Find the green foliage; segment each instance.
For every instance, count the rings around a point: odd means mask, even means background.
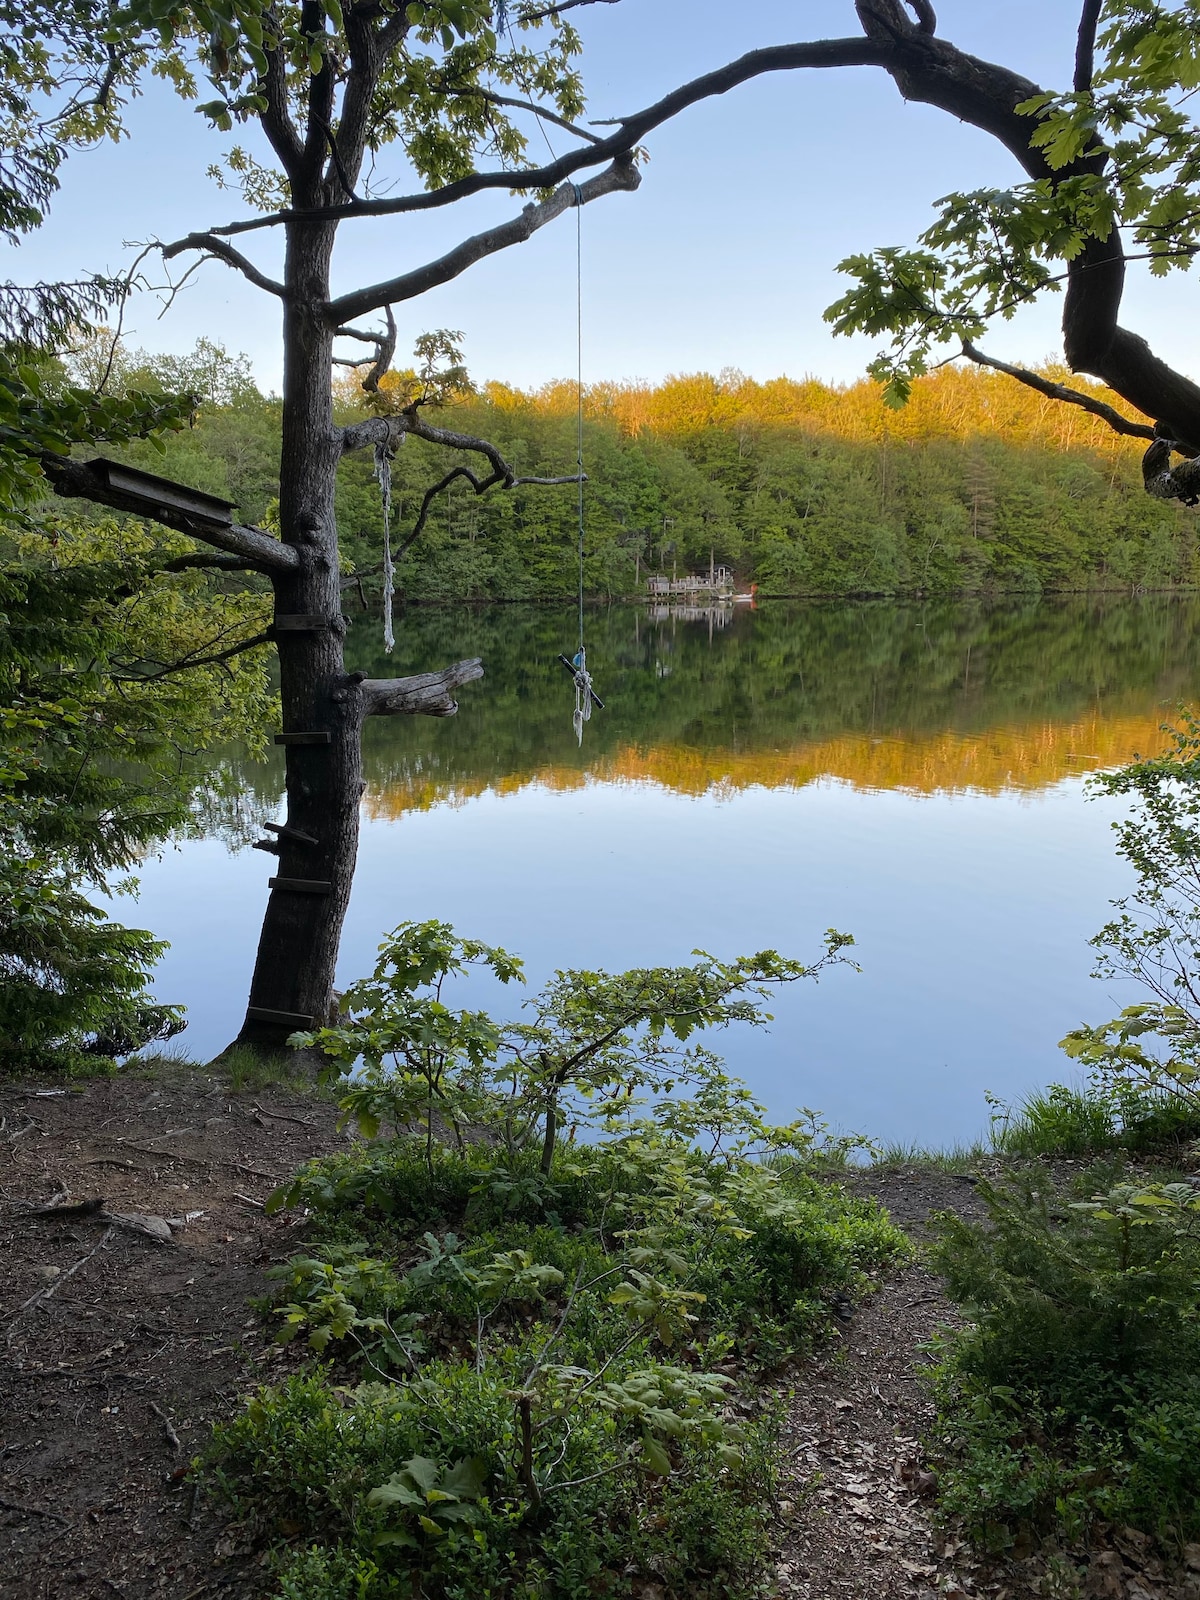
[[[391,29],[381,77],[368,111],[367,144],[373,152],[398,141],[410,163],[431,188],[469,175],[479,157],[488,156],[518,170],[525,164],[526,134],[506,115],[498,91],[518,91],[573,119],[583,110],[581,83],[573,64],[580,42],[569,21],[528,0],[512,5],[510,20],[521,34],[539,33],[538,47],[524,43],[513,28],[501,28],[492,0],[425,0],[397,11],[400,27]],[[303,127],[311,84],[327,85],[360,46],[361,17],[346,25],[338,0],[315,7],[294,3],[269,5],[262,0],[207,0],[185,7],[166,0],[136,0],[123,15],[156,47],[155,73],[171,82],[185,99],[196,99],[202,74],[215,96],[196,105],[214,128],[226,133],[268,111],[271,72],[288,110]],[[289,198],[285,177],[235,145],[213,174],[267,211],[276,209]]]
[[[614,974],[559,974],[531,1004],[534,1021],[504,1026],[449,1004],[448,982],[481,963],[506,980],[520,976],[516,959],[435,924],[405,925],[383,946],[374,977],[347,992],[347,1023],[311,1037],[340,1065],[363,1055],[364,1084],[348,1086],[342,1104],[370,1141],[345,1154],[312,1162],[267,1203],[309,1209],[316,1234],[307,1252],[279,1269],[281,1342],[297,1336],[359,1377],[349,1389],[315,1373],[263,1392],[217,1436],[210,1459],[217,1484],[265,1536],[301,1542],[285,1573],[360,1572],[368,1595],[405,1594],[418,1575],[428,1596],[623,1594],[634,1571],[705,1596],[751,1593],[765,1548],[762,1498],[769,1427],[735,1399],[738,1376],[807,1348],[828,1323],[830,1296],[864,1286],[864,1269],[905,1249],[878,1209],[816,1179],[808,1169],[820,1129],[771,1126],[748,1093],[687,1039],[698,1028],[759,1021],[762,986],[805,974],[770,951],[742,961]],[[586,1142],[563,1143],[555,1133],[565,1112],[593,1130]],[[653,1093],[643,1112],[633,1095],[639,1086]]]
[[[1100,953],[1096,975],[1134,980],[1152,998],[1124,1009],[1118,1017],[1106,1023],[1074,1029],[1061,1043],[1068,1054],[1091,1069],[1102,1084],[1129,1086],[1177,1103],[1184,1121],[1200,1117],[1200,1009],[1196,986],[1200,963],[1200,727],[1191,713],[1183,712],[1170,749],[1161,755],[1091,779],[1095,792],[1129,801],[1131,811],[1114,825],[1119,853],[1132,865],[1138,881],[1133,893],[1113,903],[1119,914],[1091,942]]]
[[[854,286],[825,313],[837,333],[889,334],[890,346],[871,367],[895,402],[903,405],[914,378],[927,370],[933,354],[977,339],[996,318],[1010,319],[1023,304],[1061,288],[1065,268],[1091,241],[1104,240],[1119,226],[1156,275],[1189,269],[1200,245],[1200,144],[1190,103],[1197,80],[1196,30],[1200,12],[1194,0],[1108,0],[1098,42],[1100,55],[1092,87],[1082,91],[1036,95],[1014,108],[1029,120],[1029,144],[1043,156],[1050,174],[1006,189],[952,194],[936,202],[937,218],[912,249],[886,248],[848,258],[839,265]]]
[[[152,1001],[145,989],[162,946],[148,934],[112,923],[86,899],[85,886],[127,869],[169,832],[191,826],[193,793],[206,782],[203,758],[218,742],[258,735],[271,703],[260,651],[220,662],[216,658],[261,627],[265,604],[257,594],[224,592],[199,574],[164,570],[187,542],[108,519],[85,525],[48,517],[0,531],[0,599],[6,624],[0,635],[0,939],[0,1060],[5,1070],[79,1061],[80,1054],[118,1056],[180,1031],[179,1011]]]
[[[935,1261],[973,1322],[943,1337],[937,1383],[944,1462],[940,1477],[944,1505],[967,1520],[976,1536],[1001,1546],[1023,1527],[1077,1537],[1095,1517],[1140,1528],[1170,1542],[1194,1537],[1200,1526],[1200,1430],[1194,1425],[1200,1384],[1200,1339],[1195,1316],[1195,1282],[1200,1263],[1200,1202],[1190,1184],[1119,1182],[1084,1199],[1063,1203],[1035,1179],[998,1188],[981,1183],[977,1190],[987,1209],[986,1225],[943,1216]]]
[[[1000,1107],[992,1113],[993,1146],[1002,1153],[1025,1157],[1048,1156],[1074,1157],[1098,1154],[1111,1149],[1161,1153],[1200,1139],[1200,1113],[1171,1095],[1099,1073],[1089,1082],[1080,1086],[1054,1084],[1025,1098],[1016,1108]]]
[[[94,1069],[100,1060],[126,1055],[152,1041],[172,1038],[184,1026],[179,1008],[154,1002],[146,992],[151,970],[164,947],[148,933],[113,923],[80,892],[71,876],[43,860],[20,859],[0,854],[0,1072],[55,1066],[76,1070]]]
[[[540,1143],[542,1172],[549,1175],[560,1125],[614,1127],[629,1114],[640,1089],[672,1093],[679,1082],[696,1086],[696,1099],[681,1103],[668,1099],[655,1111],[661,1126],[690,1138],[708,1132],[716,1149],[724,1138],[735,1156],[761,1140],[770,1151],[809,1148],[805,1127],[768,1128],[749,1094],[729,1083],[717,1059],[699,1047],[681,1048],[694,1032],[737,1022],[762,1025],[771,1020],[760,1005],[772,986],[818,975],[854,940],[830,929],[821,961],[808,968],[768,950],[727,964],[705,954],[691,967],[636,969],[616,976],[596,971],[558,971],[544,990],[527,1003],[533,1020],[498,1025],[485,1014],[445,1006],[444,984],[473,965],[486,965],[503,983],[521,979],[521,963],[504,951],[456,937],[449,924],[403,923],[381,946],[374,974],[344,991],[338,1025],[292,1036],[293,1045],[321,1050],[339,1076],[362,1061],[362,1080],[343,1097],[343,1121],[353,1119],[364,1137],[375,1138],[386,1118],[398,1132],[422,1125],[430,1171],[439,1127],[446,1127],[460,1149],[468,1139],[495,1139],[512,1158]]]

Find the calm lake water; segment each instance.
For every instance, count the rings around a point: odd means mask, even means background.
[[[368,730],[363,842],[339,971],[345,983],[369,969],[378,940],[401,919],[435,917],[524,955],[532,986],[558,966],[620,967],[684,961],[697,946],[727,957],[769,946],[801,959],[816,955],[826,927],[852,932],[862,972],[842,969],[779,994],[771,1029],[734,1031],[711,1039],[776,1114],[815,1107],[836,1126],[890,1139],[942,1145],[987,1129],[986,1091],[1010,1099],[1072,1071],[1056,1042],[1074,1024],[1104,1019],[1136,996],[1090,979],[1089,939],[1130,880],[1112,851],[1110,804],[1086,799],[1086,773],[1162,746],[1161,722],[1200,693],[1200,599],[1149,597],[972,604],[772,603],[720,617],[660,614],[625,605],[589,613],[589,665],[606,703],[575,746],[571,681],[554,658],[573,647],[575,620],[568,607],[417,609],[402,618],[395,656],[383,657],[375,621],[355,625],[353,661],[375,675],[421,670],[478,653],[488,677],[463,691],[458,718],[375,721]],[[281,763],[229,760],[214,769],[203,838],[173,845],[144,866],[138,915],[119,903],[118,914],[172,941],[156,980],[160,996],[187,1004],[191,1025],[179,1043],[201,1058],[226,1044],[240,1023],[272,859],[246,847],[280,811]],[[508,1009],[517,997],[476,985],[469,1000]]]

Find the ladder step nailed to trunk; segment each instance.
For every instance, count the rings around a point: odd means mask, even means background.
[[[310,846],[317,846],[319,841],[315,836],[307,832],[289,825],[270,822],[266,822],[262,825],[266,831],[277,835],[282,840]]]
[[[271,888],[287,892],[317,895],[328,895],[332,890],[332,882],[327,880],[311,880],[277,876],[273,876],[268,881]]]
[[[279,1026],[288,1027],[295,1031],[306,1030],[312,1027],[314,1020],[312,1014],[298,1013],[257,1006],[248,1006],[246,1015],[248,1020]]]
[[[341,617],[334,618],[315,613],[298,613],[288,614],[276,613],[272,623],[273,632],[316,632],[341,625]]]

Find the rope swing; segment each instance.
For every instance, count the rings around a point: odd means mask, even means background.
[[[392,479],[391,470],[391,453],[387,444],[381,442],[376,444],[374,452],[374,472],[381,491],[384,533],[382,577],[383,575],[383,635],[385,652],[391,655],[395,643],[393,625],[394,570],[391,544],[390,525]]]
[[[578,649],[573,659],[560,654],[558,659],[573,675],[575,694],[573,725],[578,744],[582,745],[584,724],[590,720],[593,707],[604,710],[604,702],[595,694],[591,677],[587,668],[584,632],[584,564],[585,560],[584,447],[583,419],[584,413],[582,307],[582,195],[578,185],[572,184],[576,217],[577,382],[577,523],[578,573]]]

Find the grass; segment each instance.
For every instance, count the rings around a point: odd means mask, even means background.
[[[1051,1157],[1082,1158],[1122,1149],[1136,1155],[1176,1155],[1200,1138],[1200,1109],[1188,1105],[1181,1098],[1131,1085],[1055,1084],[1026,1096],[1016,1108],[1006,1108],[994,1120],[993,1143],[998,1153],[1023,1158]]]
[[[968,1170],[986,1161],[994,1161],[996,1152],[993,1146],[980,1140],[968,1144],[958,1143],[941,1150],[929,1149],[913,1143],[886,1142],[876,1147],[872,1165],[873,1169],[921,1169],[953,1174]]]
[[[236,1094],[259,1091],[276,1085],[297,1093],[318,1093],[316,1074],[306,1053],[294,1051],[268,1055],[263,1055],[244,1046],[233,1045],[214,1060],[210,1066],[226,1076],[231,1091]]]

